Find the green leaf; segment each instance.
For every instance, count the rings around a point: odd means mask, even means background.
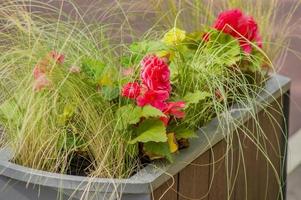
[[[121,56],[121,61],[120,61],[122,66],[125,67],[127,67],[131,65],[132,64],[131,61],[131,57],[129,56],[123,56],[122,58]]]
[[[128,116],[128,123],[131,124],[137,124],[140,120],[142,116],[142,111],[140,107],[134,107],[133,109],[126,113]]]
[[[115,116],[121,118],[121,120],[119,128],[120,129],[126,128],[128,125],[132,125],[136,124],[140,121],[142,117],[147,118],[145,119],[156,117],[160,117],[165,116],[161,111],[149,105],[143,107],[134,106],[130,104],[128,105],[126,105],[119,108],[118,109]]]
[[[89,58],[85,57],[87,58],[83,58],[81,62],[82,64],[82,68],[83,70],[88,76],[93,77],[96,82],[99,81],[99,78],[103,72],[105,68],[105,64],[99,60],[93,59],[94,58]]]
[[[162,40],[166,45],[173,46],[181,44],[185,39],[186,37],[186,31],[182,30],[178,28],[175,27],[173,28],[166,33],[165,34],[163,38],[162,39]]]
[[[203,51],[203,54],[207,54],[208,56],[212,58],[213,62],[221,66],[230,66],[237,63],[241,58],[241,48],[239,44],[238,40],[229,35],[216,30],[210,30],[210,41],[206,42],[206,46]]]
[[[115,67],[106,67],[98,77],[97,76],[95,80],[100,86],[104,87],[103,86],[117,87],[118,84],[116,82],[118,79],[119,78],[118,73]]]
[[[130,66],[138,64],[146,54],[152,53],[156,54],[155,53],[162,51],[168,50],[168,48],[163,42],[159,41],[142,41],[140,42],[136,42],[132,43],[129,47],[130,52],[130,56],[122,58],[122,60],[121,61],[124,66]]]
[[[143,147],[144,147],[144,151],[145,151],[149,154],[151,154],[155,156],[161,156],[165,158],[170,162],[173,162],[173,158],[171,153],[170,152],[169,146],[168,143],[164,142],[148,142],[146,143],[145,143]]]
[[[206,99],[206,98],[211,96],[212,95],[208,92],[197,91],[192,93],[191,92],[187,93],[183,99],[188,107],[189,104],[194,104],[198,103],[202,100]]]
[[[260,71],[261,71],[262,67],[262,66],[264,63],[265,58],[263,54],[255,48],[253,48],[252,54],[243,56],[245,57],[243,58],[247,60],[250,62],[244,62],[244,64],[240,67],[245,70],[253,72]],[[243,68],[248,68],[246,69]]]
[[[103,96],[104,99],[110,101],[118,97],[119,95],[119,89],[118,87],[110,86],[103,86],[101,90],[101,92]]]
[[[137,135],[139,135],[128,143],[133,144],[134,144],[138,142],[146,143],[147,142],[167,142],[166,129],[163,123],[163,122],[157,119],[147,119],[141,123],[137,129]]]
[[[72,104],[67,104],[64,106],[63,113],[58,116],[58,121],[60,125],[65,125],[67,121],[73,117],[75,113],[76,109],[76,106],[75,105],[71,103]]]
[[[184,128],[185,127],[179,127],[181,128],[177,128],[175,131],[175,135],[177,139],[183,139],[194,138],[199,137],[195,134],[197,133],[193,130]]]
[[[130,50],[135,53],[141,53],[141,54],[159,51],[166,50],[168,49],[166,45],[163,42],[159,41],[144,41],[140,42],[136,42],[131,44],[130,46]]]
[[[198,31],[194,32],[188,33],[186,38],[184,42],[186,43],[188,48],[192,49],[197,50],[199,46],[202,42],[203,39],[202,38],[203,35],[206,34],[205,32],[201,31]]]
[[[119,129],[121,129],[125,128],[130,124],[137,124],[140,120],[142,116],[142,111],[141,107],[134,106],[130,104],[128,105],[126,105],[119,108],[118,109],[116,113],[116,117],[119,117],[121,122],[120,123]]]
[[[147,105],[143,107],[142,110],[142,116],[146,118],[155,117],[165,117],[165,114],[163,112],[156,108],[152,106],[148,105]]]
[[[86,144],[84,140],[78,135],[71,133],[67,132],[62,133],[58,139],[58,148],[63,149],[67,151],[70,151],[72,149],[74,150],[83,148],[85,145]]]

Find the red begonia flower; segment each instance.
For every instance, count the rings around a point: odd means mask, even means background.
[[[64,55],[59,53],[55,51],[51,51],[50,53],[49,51],[49,56],[53,59],[54,59],[57,64],[62,64],[64,62],[65,56]]]
[[[256,42],[259,47],[262,48],[262,42],[261,37],[259,33],[258,26],[253,17],[244,14],[238,9],[233,9],[235,10],[230,10],[220,13],[214,24],[214,28],[232,36],[238,39],[241,47],[242,47],[243,51],[247,53],[251,53],[252,49],[250,42]]]
[[[149,55],[151,56],[147,56],[142,60],[141,65],[142,65],[141,76],[142,83],[146,85],[149,89],[154,90],[161,90],[166,91],[169,93],[171,91],[170,76],[170,71],[168,66],[164,59],[158,57],[153,55]]]
[[[167,104],[165,101],[169,98],[169,94],[167,91],[161,90],[156,90],[146,89],[146,91],[142,92],[142,95],[138,96],[137,99],[137,105],[140,106],[150,105],[162,111],[165,109],[166,109]]]
[[[141,86],[140,87],[139,83],[135,82],[130,82],[123,86],[122,91],[122,96],[127,97],[133,99],[137,98],[140,94],[140,90]]]

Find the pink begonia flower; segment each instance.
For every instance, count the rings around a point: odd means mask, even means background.
[[[122,91],[122,96],[127,97],[133,99],[137,98],[139,96],[140,92],[141,85],[140,87],[139,83],[135,82],[130,82],[123,86]]]
[[[34,91],[40,91],[46,87],[50,86],[51,84],[50,80],[47,78],[46,74],[42,74],[34,81],[34,85],[33,87]]]
[[[239,42],[242,49],[247,53],[251,53],[252,49],[252,44],[251,46],[250,42],[256,42],[259,47],[262,48],[262,42],[261,37],[259,33],[258,26],[253,17],[244,14],[238,9],[233,9],[235,10],[230,10],[220,13],[214,24],[214,28],[227,34],[229,34],[235,38],[237,38]]]
[[[72,73],[80,73],[81,72],[81,68],[77,66],[72,66],[69,68],[69,72]]]
[[[54,59],[57,64],[62,64],[64,62],[65,56],[63,54],[59,54],[59,53],[53,50],[53,51],[50,52],[49,55],[52,59]]]
[[[168,66],[166,62],[162,59],[156,56],[152,55],[148,56],[147,56],[142,60],[141,65],[142,65],[141,76],[142,83],[146,85],[149,89],[154,90],[161,90],[166,91],[169,93],[171,91],[170,76],[170,71]]]

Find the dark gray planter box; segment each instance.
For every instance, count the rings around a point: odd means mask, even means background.
[[[116,179],[90,178],[52,173],[28,168],[9,162],[10,156],[10,150],[4,148],[0,150],[0,200],[32,200],[39,199],[43,200],[66,199],[104,199],[141,200],[160,199],[173,200],[194,198],[213,199],[219,200],[226,199],[245,199],[276,199],[280,197],[285,198],[286,151],[288,104],[288,93],[290,85],[289,79],[275,74],[267,83],[265,92],[260,95],[258,100],[265,103],[257,106],[259,120],[263,122],[262,127],[266,134],[267,146],[268,155],[281,179],[282,184],[268,176],[269,171],[263,167],[269,168],[267,162],[258,155],[258,150],[252,146],[251,142],[247,142],[247,137],[239,133],[235,136],[244,138],[242,145],[233,137],[234,147],[231,154],[224,156],[224,152],[229,152],[224,133],[216,127],[219,122],[215,119],[198,131],[198,138],[192,140],[189,148],[183,150],[177,155],[173,164],[159,162],[149,165],[133,176],[128,179]],[[248,113],[235,105],[229,112],[233,117],[251,128],[252,121]],[[226,182],[225,166],[225,162],[230,163],[234,170],[233,188],[229,194]],[[268,106],[273,110],[279,110],[273,116],[280,125],[277,130],[270,123],[262,110],[262,105]],[[238,151],[245,150],[245,172],[242,171],[240,155]],[[263,180],[268,182],[266,190],[262,191],[259,187]],[[238,130],[233,127],[228,127],[229,135]],[[269,147],[269,143],[277,144],[277,148]],[[278,112],[283,112],[286,118],[281,117]],[[208,165],[215,160],[220,160],[213,165]],[[273,153],[272,149],[277,149],[277,154]],[[248,191],[243,192],[246,187]],[[269,196],[273,194],[276,198]]]

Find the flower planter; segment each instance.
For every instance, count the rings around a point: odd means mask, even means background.
[[[198,131],[198,138],[190,141],[190,147],[181,151],[176,157],[174,164],[168,164],[161,162],[156,162],[147,166],[128,179],[116,179],[90,178],[52,173],[28,168],[9,162],[11,152],[4,148],[0,151],[0,200],[29,200],[40,199],[44,200],[63,199],[97,199],[148,200],[153,199],[180,200],[192,198],[197,199],[246,199],[276,199],[280,197],[285,198],[285,178],[286,171],[285,166],[286,160],[288,101],[289,88],[290,82],[288,78],[275,74],[267,83],[265,92],[260,95],[259,101],[264,103],[257,106],[258,121],[266,137],[260,138],[263,142],[269,159],[265,158],[261,155],[258,149],[248,138],[245,134],[232,134],[236,129],[232,126],[227,126],[229,134],[233,135],[231,149],[226,148],[229,146],[224,133],[217,128],[218,121],[214,119],[209,124]],[[231,115],[236,119],[245,124],[246,128],[252,133],[254,122],[247,113],[235,105],[230,111]],[[262,105],[266,106],[267,110],[273,115],[273,124],[263,110]],[[225,173],[228,166],[232,169],[230,173]],[[280,180],[275,179],[275,173],[279,174]],[[270,160],[274,167],[269,164],[267,160]],[[279,113],[283,112],[285,118]]]

